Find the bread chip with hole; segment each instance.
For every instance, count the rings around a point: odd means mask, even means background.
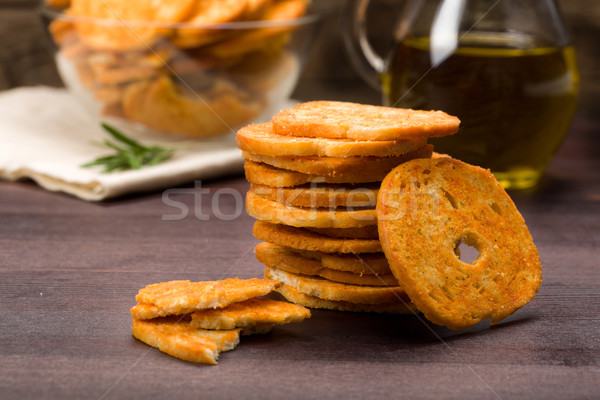
[[[541,283],[541,265],[539,255],[523,219],[511,199],[489,171],[448,157],[427,160],[413,160],[394,169],[382,183],[377,204],[380,240],[392,271],[415,305],[432,322],[454,329],[464,329],[488,319],[494,324],[516,311],[534,297]],[[462,241],[476,248],[479,254],[472,264],[461,261],[455,251]]]

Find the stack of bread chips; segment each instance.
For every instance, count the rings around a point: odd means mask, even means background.
[[[245,335],[269,332],[275,325],[299,321],[310,317],[310,311],[301,306],[280,301],[256,297],[265,295],[276,289],[281,283],[267,279],[244,279],[232,278],[219,281],[191,282],[187,280],[170,281],[149,285],[140,290],[135,299],[139,302],[130,310],[133,318],[132,329],[134,337],[174,357],[198,363],[216,364],[220,352],[231,350],[238,344],[240,335]]]
[[[402,313],[412,312],[412,304],[391,271],[378,238],[376,207],[378,191],[382,180],[395,167],[409,160],[431,157],[433,148],[427,141],[428,137],[451,135],[458,130],[459,120],[440,111],[418,111],[331,101],[315,101],[300,104],[275,115],[271,122],[246,126],[237,132],[237,144],[244,153],[246,178],[252,184],[246,198],[246,212],[258,219],[253,230],[255,237],[263,241],[256,248],[256,257],[266,266],[265,277],[282,283],[276,290],[291,302],[309,307],[361,312]]]

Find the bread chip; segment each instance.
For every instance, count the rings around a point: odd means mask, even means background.
[[[257,195],[286,205],[299,207],[322,208],[351,207],[375,207],[377,195],[380,186],[375,184],[371,185],[356,186],[350,185],[306,185],[298,187],[286,188],[275,188],[270,186],[255,184],[251,184],[251,191]]]
[[[303,307],[285,302],[261,298],[253,298],[242,302],[234,303],[222,309],[214,309],[198,311],[191,314],[192,319],[190,325],[193,327],[207,329],[228,329],[243,328],[241,334],[258,333],[264,333],[272,328],[275,324],[284,324],[301,321],[306,318],[310,318],[310,311]]]
[[[224,307],[232,303],[243,301],[253,297],[266,295],[275,289],[278,283],[270,280],[252,278],[246,279],[231,278],[219,281],[211,281],[191,282],[187,280],[171,281],[148,285],[139,291],[136,297],[138,304],[131,309],[132,316],[139,319],[148,319],[175,314],[184,314],[203,309]]]
[[[382,157],[351,157],[343,158],[327,157],[305,156],[301,157],[285,156],[271,157],[243,151],[242,156],[247,160],[268,164],[274,167],[309,174],[323,176],[328,176],[349,175],[356,174],[360,176],[368,175],[369,176],[377,177],[381,180],[396,166],[402,163],[415,158],[430,158],[433,150],[433,145],[427,144],[418,150],[398,156]]]
[[[278,287],[277,291],[289,301],[307,307],[312,308],[343,311],[348,312],[367,312],[376,313],[399,314],[415,314],[417,311],[413,304],[406,300],[377,304],[365,304],[348,302],[344,301],[328,300],[322,299],[314,296],[310,296],[300,292],[292,286],[283,284]]]
[[[67,11],[68,15],[98,19],[93,22],[86,22],[80,21],[74,22],[83,42],[94,48],[121,51],[136,49],[143,49],[154,44],[159,37],[166,34],[164,29],[153,27],[135,22],[140,21],[163,23],[174,23],[183,20],[192,9],[196,0],[181,0],[170,2],[156,2],[141,0],[131,0],[127,1],[117,0],[72,0],[70,7]]]
[[[321,227],[348,228],[365,226],[377,224],[375,208],[354,210],[348,209],[337,209],[333,210],[323,209],[314,209],[289,206],[255,195],[250,189],[246,196],[246,211],[252,216],[260,220],[272,223],[298,227]]]
[[[234,89],[204,98],[200,98],[179,89],[168,76],[162,75],[157,80],[134,83],[126,89],[123,100],[123,106],[125,114],[129,119],[139,122],[152,129],[165,133],[194,137],[209,137],[224,133],[250,120],[260,112],[263,106],[261,102],[248,99]]]
[[[295,274],[276,268],[267,266],[265,270],[265,277],[293,287],[302,293],[328,300],[335,300],[346,301],[354,303],[371,304],[377,304],[394,302],[403,300],[407,300],[404,290],[399,286],[388,286],[382,287],[353,285],[335,282],[330,281],[326,279]]]
[[[236,21],[244,17],[248,9],[248,0],[221,0],[217,1],[196,1],[194,6],[185,22],[196,26],[192,28],[180,27],[176,31],[172,40],[175,45],[182,48],[195,47],[208,44],[228,36],[232,34],[232,30],[222,29],[215,29],[213,25],[221,23]],[[202,27],[208,27],[203,30]]]
[[[283,24],[280,26],[244,30],[243,34],[237,35],[229,39],[221,41],[207,48],[208,51],[218,57],[223,58],[235,57],[255,51],[276,47],[280,47],[277,43],[285,43],[287,36],[295,26],[286,26]],[[270,6],[264,8],[264,12],[256,17],[257,20],[270,21],[289,21],[300,17],[304,15],[306,11],[308,2],[305,0],[275,0]]]
[[[342,139],[314,138],[307,138],[274,134],[271,122],[259,124],[252,124],[242,128],[237,132],[236,141],[239,148],[245,151],[266,156],[312,156],[340,158],[370,156],[384,157],[397,156],[418,150],[426,145],[426,139],[422,138],[410,140],[384,141],[362,141]]]
[[[456,133],[460,122],[458,118],[449,115],[441,111],[426,111],[367,105],[346,102],[330,101],[314,101],[300,104],[294,107],[284,110],[273,117],[273,129],[276,134],[307,137],[349,139],[360,140],[397,140],[411,138],[422,138],[444,136]]]
[[[318,228],[306,227],[307,230],[317,234],[336,238],[357,239],[378,239],[378,233],[377,226],[374,225],[370,226],[366,226],[358,228]]]
[[[538,252],[523,219],[511,199],[489,171],[446,157],[429,160],[413,160],[394,169],[382,183],[377,204],[380,240],[392,271],[417,307],[432,322],[454,329],[465,329],[487,318],[496,323],[526,304],[535,296],[541,281],[541,266]],[[461,261],[454,250],[462,243],[475,247],[480,255],[472,264]]]
[[[298,228],[277,224],[273,224],[261,221],[256,221],[253,228],[253,234],[257,239],[283,246],[301,250],[320,251],[328,253],[370,253],[382,251],[379,240],[363,239],[352,239],[328,237],[314,233],[302,228]]]
[[[244,165],[246,179],[252,183],[275,187],[288,187],[297,186],[309,183],[330,183],[334,184],[345,183],[361,183],[380,182],[382,179],[380,172],[372,173],[368,171],[356,170],[350,173],[333,176],[321,176],[308,174],[277,168],[266,164],[247,160]]]
[[[132,327],[133,336],[145,343],[167,354],[180,359],[197,363],[216,364],[220,352],[233,349],[239,342],[240,330],[208,330],[192,327],[187,319],[178,316],[174,317],[160,318],[149,320],[144,320],[133,318]]]
[[[354,254],[328,253],[317,251],[300,250],[283,247],[306,259],[318,261],[326,268],[341,271],[350,272],[354,274],[365,275],[375,274],[376,275],[386,275],[392,273],[384,253],[368,253]]]
[[[372,272],[369,274],[362,274],[346,271],[342,271],[325,267],[320,261],[309,258],[295,252],[291,251],[284,247],[263,242],[256,246],[255,253],[258,260],[262,263],[268,266],[278,268],[285,271],[297,274],[322,277],[331,281],[356,285],[381,286],[397,286],[398,282],[389,270],[387,274],[376,275]]]

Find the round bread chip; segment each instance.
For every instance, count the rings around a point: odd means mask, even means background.
[[[320,185],[314,184],[297,187],[288,188],[284,187],[274,187],[256,184],[251,184],[251,191],[257,195],[282,204],[298,207],[321,208],[354,207],[375,207],[379,186],[378,184],[358,186],[348,185]]]
[[[344,311],[349,312],[367,312],[376,313],[399,314],[414,314],[417,312],[415,307],[409,300],[405,299],[395,302],[376,304],[365,304],[342,301],[328,300],[322,299],[314,296],[310,296],[300,292],[293,287],[282,283],[276,291],[290,302],[310,308]]]
[[[280,43],[284,43],[288,39],[288,35],[295,27],[282,25],[280,26],[243,30],[241,34],[236,35],[226,40],[221,41],[208,47],[207,51],[218,57],[224,58],[240,56],[251,52],[276,47],[281,47]],[[265,12],[255,16],[256,20],[267,21],[287,21],[296,19],[302,17],[306,12],[308,1],[304,0],[277,0],[263,9]]]
[[[402,163],[415,158],[430,158],[433,150],[433,145],[427,144],[418,150],[398,156],[382,157],[372,157],[374,156],[338,158],[334,157],[301,156],[281,156],[273,157],[242,151],[242,156],[247,160],[268,164],[274,167],[308,174],[323,176],[328,176],[349,175],[356,174],[360,176],[367,175],[377,177],[381,180],[396,166]]]
[[[387,274],[376,274],[372,273],[366,274],[356,273],[349,271],[342,271],[325,267],[322,262],[305,256],[288,248],[264,242],[256,246],[255,251],[256,256],[259,261],[267,266],[278,268],[285,271],[298,274],[321,277],[331,281],[356,285],[381,286],[397,286],[398,282],[388,269]]]
[[[449,115],[441,111],[426,111],[367,105],[346,102],[332,101],[314,101],[300,104],[296,106],[282,111],[272,118],[274,132],[280,135],[288,135],[306,137],[347,139],[362,140],[397,140],[411,138],[421,138],[445,136],[456,133],[460,122],[458,118]]]
[[[373,208],[356,210],[344,209],[337,209],[333,210],[325,209],[316,209],[288,206],[262,197],[255,194],[250,189],[246,196],[246,209],[248,214],[260,220],[276,224],[282,224],[297,227],[322,227],[347,228],[358,227],[377,224],[376,215],[376,210]]]
[[[167,24],[182,21],[191,11],[196,2],[195,0],[181,0],[170,2],[162,2],[138,0],[123,1],[119,0],[104,0],[100,1],[84,0],[72,0],[70,8],[65,12],[71,16],[93,18],[93,22],[79,21],[74,22],[83,42],[92,48],[122,51],[146,48],[155,43],[158,38],[164,35],[169,35],[171,31],[165,28]],[[153,22],[166,24],[163,28],[146,25]]]
[[[538,252],[523,219],[511,199],[489,171],[448,157],[427,160],[413,160],[394,169],[382,183],[377,204],[380,240],[392,271],[415,305],[430,321],[454,329],[464,329],[490,318],[494,325],[534,298],[541,282],[541,266]],[[462,243],[473,247],[480,253],[472,264],[461,261],[455,251]]]
[[[327,300],[346,301],[353,303],[372,304],[377,304],[395,302],[404,300],[408,301],[404,290],[399,286],[362,286],[333,282],[326,279],[290,273],[277,268],[267,266],[265,269],[265,277],[296,288],[299,292]]]
[[[348,183],[365,183],[380,182],[384,176],[380,172],[372,173],[368,171],[356,170],[350,173],[333,176],[321,176],[301,173],[294,171],[290,171],[262,163],[247,160],[244,164],[245,175],[247,180],[252,183],[275,187],[290,187],[302,185],[309,183],[329,183],[333,184]]]
[[[373,253],[382,251],[379,240],[363,239],[352,239],[328,237],[314,233],[302,228],[297,228],[284,225],[276,224],[260,221],[256,221],[253,228],[253,234],[257,239],[283,246],[301,250],[320,251],[327,253]]]
[[[363,141],[343,139],[311,138],[274,134],[271,121],[260,124],[253,124],[243,127],[237,132],[236,143],[241,150],[266,156],[312,156],[341,158],[370,156],[383,157],[399,156],[422,148],[426,143],[426,138],[410,139],[391,141]]]
[[[378,231],[377,226],[371,225],[358,228],[318,228],[306,227],[307,230],[317,234],[335,238],[360,239],[371,239],[378,240]]]

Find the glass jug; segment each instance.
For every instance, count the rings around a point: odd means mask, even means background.
[[[382,91],[384,105],[397,107],[441,110],[461,118],[461,127],[456,135],[431,140],[436,152],[448,154],[463,161],[490,169],[505,188],[522,189],[535,186],[554,155],[568,130],[575,110],[579,83],[574,50],[570,44],[563,21],[554,0],[406,0],[392,37],[393,45],[387,57],[380,57],[370,46],[365,31],[368,0],[350,0],[346,12],[347,24],[346,43],[354,64],[365,79]]]

